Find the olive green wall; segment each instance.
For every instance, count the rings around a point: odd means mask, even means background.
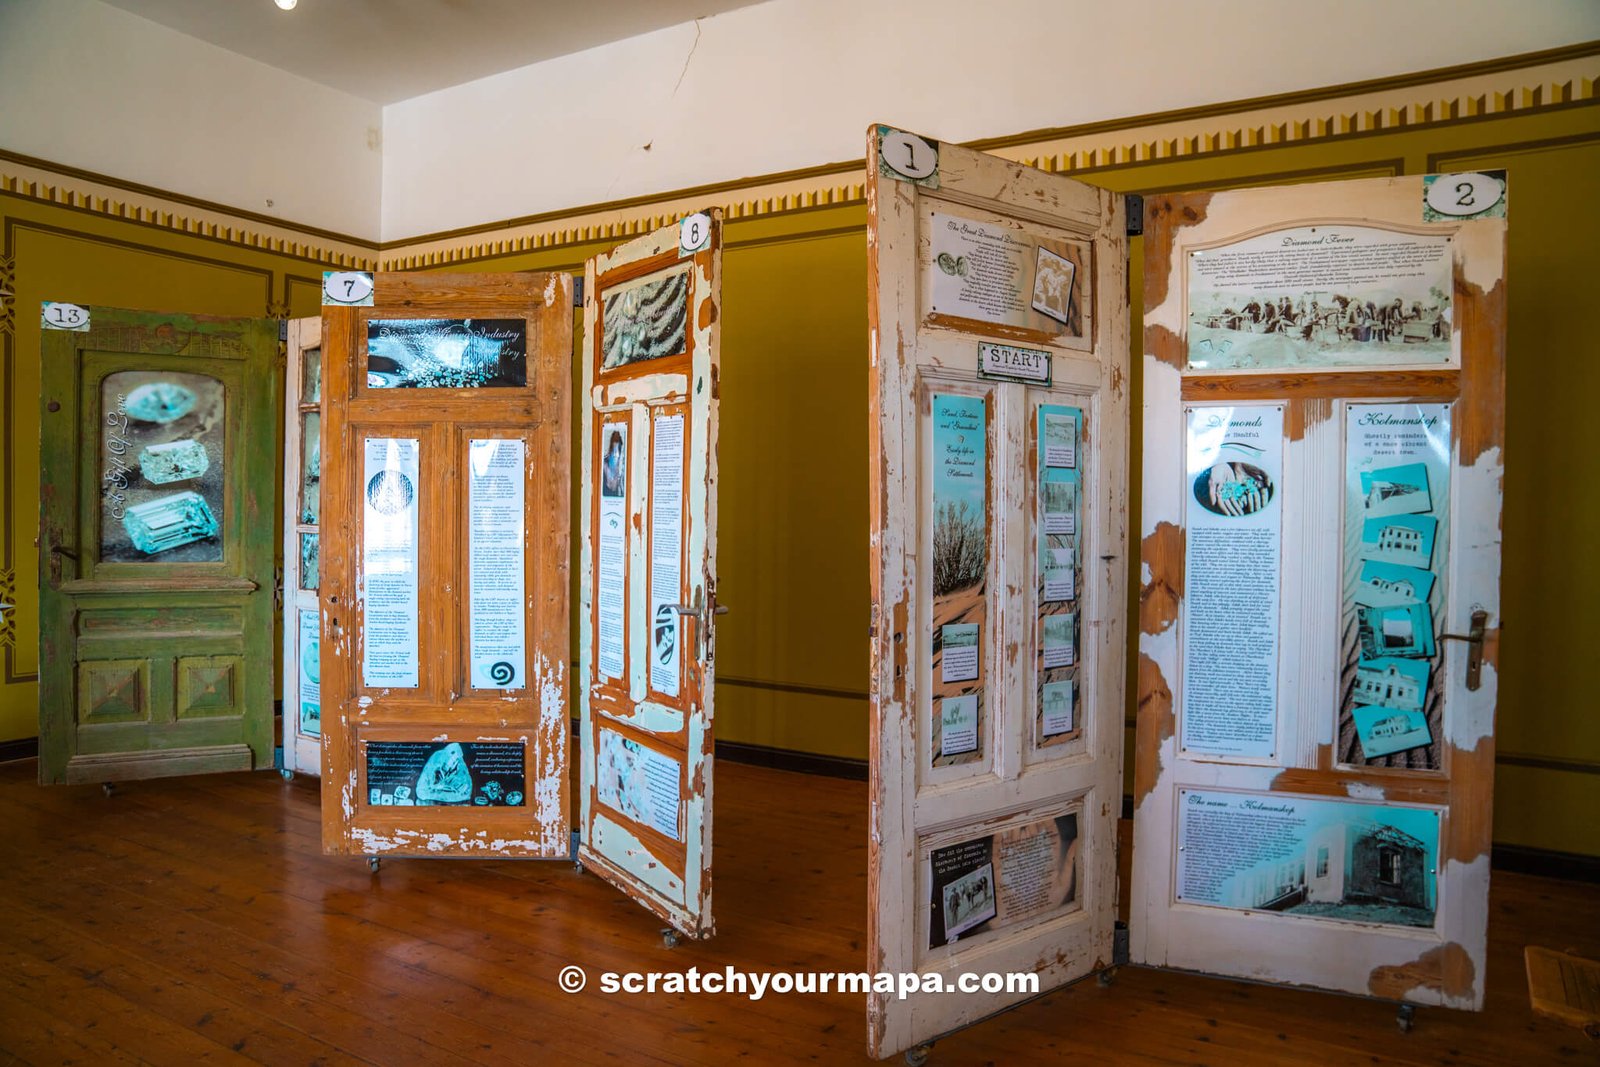
[[[849,758],[865,756],[868,589],[865,546],[867,477],[865,208],[855,205],[727,222],[725,232],[718,498],[718,598],[731,609],[718,626],[716,718],[719,739]],[[449,270],[583,270],[583,259],[616,243],[604,242],[477,260]],[[581,455],[577,432],[581,366],[574,360],[573,457]],[[573,565],[572,602],[577,611],[577,565]],[[575,348],[581,351],[581,321],[576,321]],[[578,529],[575,485],[572,528]]]
[[[1510,171],[1510,334],[1504,534],[1505,546],[1496,841],[1600,856],[1600,721],[1588,684],[1588,650],[1600,645],[1600,619],[1586,606],[1600,598],[1600,558],[1587,550],[1600,532],[1600,452],[1588,445],[1592,398],[1600,394],[1600,342],[1591,321],[1591,250],[1600,244],[1600,107],[1576,106],[1531,114],[1204,155],[1179,161],[1092,169],[1076,176],[1117,189],[1139,192],[1489,167]],[[719,505],[719,594],[732,609],[719,630],[717,732],[721,739],[862,759],[867,749],[866,390],[864,206],[857,202],[732,220],[726,226]],[[6,352],[6,556],[0,560],[0,598],[19,602],[18,622],[0,631],[10,673],[0,692],[0,739],[33,734],[36,692],[8,679],[33,670],[36,644],[33,536],[37,505],[37,301],[47,297],[126,306],[259,315],[288,303],[290,314],[315,313],[317,264],[98,217],[0,194],[5,246],[17,282]],[[603,241],[475,260],[452,270],[581,269],[582,259],[617,242]],[[1135,392],[1131,502],[1138,507],[1139,406]],[[1141,249],[1135,240],[1130,286],[1137,309]],[[1130,612],[1137,606],[1137,564],[1129,573]]]
[[[166,226],[111,219],[95,213],[0,190],[0,290],[14,290],[14,296],[0,300],[0,453],[0,600],[18,605],[0,621],[0,742],[37,735],[38,603],[36,538],[39,514],[40,301],[45,299],[128,308],[253,317],[318,314],[321,265],[301,258],[241,248],[235,243],[176,232]]]

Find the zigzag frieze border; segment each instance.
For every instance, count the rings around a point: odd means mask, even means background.
[[[1431,86],[1369,91],[1353,96],[1189,120],[1153,117],[1146,127],[1076,135],[1069,130],[1024,141],[984,142],[990,151],[1054,173],[1074,174],[1140,164],[1183,161],[1245,150],[1315,143],[1466,121],[1518,115],[1597,103],[1600,62],[1592,57],[1534,66],[1512,73],[1443,79]],[[865,186],[860,168],[844,168],[818,178],[768,178],[710,198],[673,193],[632,208],[597,208],[549,221],[406,242],[386,254],[377,245],[336,247],[307,235],[303,240],[291,235],[300,228],[285,222],[279,234],[218,212],[195,213],[150,197],[101,195],[102,186],[63,177],[41,180],[14,172],[12,165],[0,160],[0,192],[265,252],[290,256],[344,269],[415,270],[596,242],[624,240],[671,223],[713,201],[733,220],[864,203]],[[1515,78],[1532,79],[1532,84],[1490,87]],[[1419,92],[1438,95],[1405,101]]]
[[[1275,108],[1271,113],[1242,110],[1227,118],[1232,124],[1220,129],[1178,130],[1166,136],[1164,128],[1215,124],[1222,119],[1154,121],[1142,131],[1138,129],[991,146],[986,150],[1053,173],[1074,174],[1145,163],[1174,162],[1244,150],[1307,144],[1384,133],[1394,133],[1469,120],[1505,117],[1597,102],[1600,63],[1590,60],[1558,64],[1568,69],[1584,63],[1597,70],[1505,89],[1479,89],[1490,76],[1462,80],[1472,87],[1427,99],[1363,106],[1382,96],[1399,97],[1415,89],[1372,92],[1341,99]],[[706,205],[705,199],[680,202],[663,214],[666,198],[632,213],[595,211],[587,224],[574,226],[571,218],[538,226],[506,229],[487,239],[484,232],[433,241],[424,238],[383,257],[382,270],[422,269],[601,240],[621,240],[666,225]],[[752,218],[820,207],[863,203],[865,187],[859,172],[830,175],[822,186],[766,194],[757,182],[718,202],[729,219]],[[781,179],[767,184],[777,189],[786,185]]]
[[[43,203],[86,211],[109,218],[153,226],[178,234],[204,237],[245,248],[290,256],[347,269],[376,269],[376,256],[358,254],[305,240],[299,240],[217,220],[227,216],[220,214],[214,219],[100,194],[73,187],[65,177],[54,184],[3,171],[7,164],[0,160],[0,191]],[[296,227],[286,222],[283,229],[293,231]]]

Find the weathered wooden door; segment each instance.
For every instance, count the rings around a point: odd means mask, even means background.
[[[868,135],[872,619],[869,971],[917,972],[953,987],[962,974],[1025,972],[1038,975],[1038,987],[1013,984],[1002,991],[874,993],[868,1003],[870,1050],[885,1058],[1112,963],[1123,718],[1127,332],[1125,216],[1121,196],[1002,159],[879,126]]]
[[[285,402],[283,544],[283,719],[282,723],[283,767],[286,777],[297,771],[317,776],[321,774],[320,625],[318,601],[321,458],[321,318],[317,317],[288,321]]]
[[[275,470],[279,380],[277,322],[46,305],[42,349],[40,782],[47,784],[97,782],[272,766]]]
[[[711,869],[713,670],[718,607],[716,593],[716,483],[721,214],[698,213],[589,261],[586,271],[581,513],[581,862],[691,938],[712,936]]]
[[[335,853],[564,857],[570,855],[567,704],[569,500],[568,415],[572,317],[571,277],[565,274],[379,274],[373,279],[371,306],[323,306],[322,406],[321,646],[324,848]]]
[[[1503,427],[1505,191],[1504,173],[1424,176],[1154,197],[1146,200],[1143,562],[1131,947],[1134,961],[1469,1009],[1482,1007],[1493,780]]]

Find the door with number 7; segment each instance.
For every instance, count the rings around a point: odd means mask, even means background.
[[[330,476],[321,485],[322,551],[320,582],[324,848],[338,854],[563,858],[570,856],[567,679],[571,278],[565,274],[379,273],[366,306],[333,306],[343,293],[326,287],[322,329],[323,395],[321,449]]]

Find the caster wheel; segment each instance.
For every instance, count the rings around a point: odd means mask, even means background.
[[[104,796],[109,797],[113,796],[115,791],[115,787],[113,783],[107,782],[102,784],[102,789]]]
[[[292,782],[295,776],[293,770],[286,767],[279,769],[280,775],[285,782]]]
[[[1102,988],[1111,986],[1116,978],[1117,971],[1117,967],[1108,967],[1097,973],[1097,979],[1098,983]]]
[[[371,872],[376,873],[380,870],[381,864],[381,858],[376,856],[368,857],[368,865]]]
[[[584,873],[584,866],[581,859],[575,859],[573,862],[575,872],[580,875]]]
[[[676,947],[680,944],[681,936],[676,929],[670,927],[661,929],[661,936],[664,947],[671,949]]]
[[[903,1055],[904,1062],[910,1067],[923,1067],[928,1062],[931,1055],[932,1044],[925,1044],[906,1050]]]
[[[1397,1014],[1397,1026],[1402,1033],[1408,1033],[1412,1031],[1414,1023],[1415,1009],[1413,1005],[1406,1004],[1399,1007]]]

